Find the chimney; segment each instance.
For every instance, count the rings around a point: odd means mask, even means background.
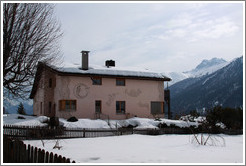
[[[89,65],[89,58],[88,60],[89,51],[81,51],[82,55],[82,70],[88,70],[89,68],[88,63]]]
[[[111,60],[107,60],[106,62],[105,60],[105,66],[109,67],[107,68],[111,67],[115,67],[115,61]]]

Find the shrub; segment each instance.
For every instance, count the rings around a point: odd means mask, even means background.
[[[75,122],[79,120],[77,118],[73,116],[74,117],[70,117],[70,118],[66,120],[69,122]]]
[[[227,129],[242,129],[243,127],[243,110],[240,108],[235,109],[233,108],[223,108],[220,106],[218,106],[208,111],[206,118],[207,122],[209,127],[217,131],[217,127],[216,124],[221,122],[225,125]]]
[[[22,116],[18,116],[17,119],[26,119],[26,118]]]
[[[57,117],[51,117],[49,123],[49,124],[51,127],[55,127],[59,126],[59,118]]]

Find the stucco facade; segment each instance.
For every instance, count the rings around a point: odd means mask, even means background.
[[[54,101],[57,106],[60,100],[76,100],[76,110],[70,111],[62,111],[58,106],[56,109],[56,116],[61,117],[68,118],[72,116],[83,118],[95,118],[95,101],[101,101],[101,114],[108,115],[110,119],[123,119],[134,116],[143,117],[152,117],[151,112],[150,106],[152,101],[157,102],[164,102],[164,91],[163,82],[161,81],[140,80],[128,79],[125,80],[125,86],[116,86],[116,78],[102,78],[102,85],[93,85],[90,77],[61,76],[57,76],[56,85],[54,92]],[[125,113],[116,113],[116,101],[125,101]]]

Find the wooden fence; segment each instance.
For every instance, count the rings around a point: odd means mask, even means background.
[[[6,136],[4,136],[3,139],[3,162],[6,163],[70,163],[70,159],[68,158],[62,157],[61,155],[53,154],[52,152],[50,153],[42,149],[28,145],[28,146],[21,141],[17,139],[12,139]],[[75,163],[75,161],[72,161],[72,163]]]
[[[169,127],[163,128],[148,129],[128,128],[106,129],[96,129],[74,128],[66,128],[60,127],[54,128],[44,127],[18,126],[8,125],[4,125],[3,128],[3,135],[7,136],[11,138],[26,139],[54,139],[77,138],[88,138],[95,137],[116,136],[120,135],[139,134],[150,135],[173,134],[189,134],[201,132],[208,132],[206,131],[199,130],[195,129],[187,128]],[[221,130],[216,132],[218,133],[231,134],[243,134],[243,130]]]
[[[27,126],[22,126],[4,125],[3,128],[3,133],[4,135],[12,138],[25,139],[55,139],[76,138],[88,138],[95,137],[116,136],[122,135],[137,134],[151,135],[170,134],[189,134],[192,132],[188,129],[176,128],[146,129],[127,128],[107,129],[96,129],[74,128],[64,128],[60,127],[56,128],[43,127]]]

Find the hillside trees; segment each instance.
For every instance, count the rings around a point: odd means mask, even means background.
[[[243,110],[240,108],[231,108],[225,107],[227,108],[222,108],[221,106],[217,106],[210,110],[209,110],[206,116],[206,119],[209,125],[209,126],[216,127],[216,123],[217,124],[221,122],[225,125],[227,129],[242,129],[243,127]]]
[[[17,97],[26,98],[26,93],[30,91],[33,80],[36,70],[36,66],[39,60],[49,64],[53,63],[59,59],[59,46],[58,42],[62,35],[61,27],[57,20],[53,17],[54,7],[52,4],[44,3],[3,3],[3,80],[4,94],[5,96],[9,94],[13,97]]]

